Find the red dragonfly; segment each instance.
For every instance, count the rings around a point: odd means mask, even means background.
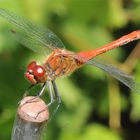
[[[42,95],[42,94],[47,87],[49,91],[51,100],[49,104],[48,105],[52,104],[56,99],[60,105],[61,100],[55,83],[55,79],[60,76],[67,75],[73,72],[77,69],[81,67],[85,64],[89,64],[97,67],[103,70],[111,75],[130,88],[136,92],[140,93],[140,88],[139,84],[134,81],[133,77],[116,68],[111,65],[102,63],[101,62],[94,59],[96,56],[113,49],[128,43],[135,40],[140,39],[140,30],[134,31],[108,44],[97,49],[83,52],[79,52],[77,53],[66,50],[63,44],[59,38],[51,31],[50,30],[43,27],[37,25],[27,20],[26,19],[6,10],[2,9],[0,9],[0,16],[1,16],[17,27],[17,30],[12,31],[12,32],[14,36],[19,42],[27,47],[32,50],[41,54],[42,55],[48,56],[43,64],[39,64],[35,61],[31,62],[27,67],[27,69],[25,73],[25,76],[30,83],[31,83],[31,87],[35,85],[40,83],[44,83],[38,96]]]

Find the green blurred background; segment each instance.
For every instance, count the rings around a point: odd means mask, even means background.
[[[62,98],[62,104],[54,117],[48,124],[46,132],[43,138],[45,140],[127,140],[140,140],[140,95],[134,94],[126,87],[99,69],[89,66],[85,66],[69,76],[56,80],[57,85]],[[134,30],[140,29],[140,0],[0,0],[0,7],[4,8],[30,19],[35,22],[51,29],[61,38],[67,49],[74,51],[83,51],[97,48],[110,42]],[[40,60],[40,56],[24,47],[14,40],[10,33],[11,25],[1,18],[0,19],[0,140],[9,140],[11,136],[11,133],[18,102],[22,97],[25,90],[29,84],[24,77],[26,66],[31,60]],[[140,80],[140,65],[138,61],[140,54],[140,46],[137,40],[121,48],[116,49],[100,56],[100,58],[119,67],[128,73],[133,74],[139,82]],[[49,97],[45,95],[44,100]]]

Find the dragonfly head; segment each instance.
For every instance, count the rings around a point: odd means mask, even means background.
[[[44,83],[46,80],[46,76],[47,78],[46,73],[46,72],[43,66],[37,64],[36,61],[32,61],[32,62],[28,64],[27,69],[25,73],[25,77],[31,84]]]

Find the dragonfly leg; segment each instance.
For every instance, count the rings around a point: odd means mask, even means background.
[[[50,81],[52,82],[48,82],[47,86],[48,84],[48,88],[50,96],[50,101],[47,106],[48,107],[49,107],[57,100],[58,101],[58,105],[57,106],[53,112],[51,116],[51,118],[54,116],[58,109],[60,105],[61,101],[61,99],[58,92],[56,85],[54,81]],[[46,110],[46,108],[43,109],[37,113],[36,117],[34,118],[37,118],[40,113]]]
[[[55,100],[53,93],[52,86],[50,82],[48,84],[48,88],[50,96],[50,101],[47,106],[49,106],[56,101]]]
[[[34,87],[34,85],[30,85],[25,91],[23,95],[23,98],[29,95],[29,90]],[[18,103],[19,105],[21,103],[21,99]]]
[[[54,111],[53,113],[53,117],[54,116],[58,109],[61,103],[61,98],[57,89],[57,87],[54,81],[52,81],[53,88],[55,96],[55,98],[56,98],[58,102],[57,106]]]
[[[54,81],[52,81],[53,88],[55,96],[56,100],[57,98],[58,104],[61,104],[61,98],[57,89],[57,87]]]
[[[29,96],[29,90],[34,87],[34,85],[30,85],[25,91],[23,97],[23,98],[27,96],[28,94]]]
[[[55,99],[53,93],[51,82],[49,82],[51,81],[47,82],[47,84],[50,96],[50,101],[47,106],[48,107],[52,105],[55,101]],[[46,106],[45,108],[38,112],[35,118],[36,119],[40,113],[46,110]],[[40,96],[42,94],[42,90],[39,94]]]
[[[35,99],[41,96],[46,88],[46,87],[48,83],[46,82],[45,82],[42,87],[40,91],[36,96],[31,99],[27,100],[23,105],[27,103],[37,102],[35,100]],[[28,90],[32,88],[34,85],[31,85],[25,92],[23,97],[27,96],[29,94]],[[19,105],[21,102],[20,100]]]
[[[33,98],[28,101],[28,103],[34,102],[34,98],[35,99],[41,96],[44,92],[48,84],[48,82],[45,82],[42,87],[38,94]],[[27,102],[26,101],[26,103],[27,103]]]
[[[49,104],[47,105],[49,106],[57,100],[58,102],[58,107],[60,105],[61,101],[61,99],[58,92],[57,87],[54,81],[51,82],[53,83],[49,83],[48,86],[49,91],[51,100]],[[53,86],[53,91],[52,89]],[[54,92],[54,96],[53,94]],[[52,84],[52,85],[51,86],[51,84]]]
[[[40,97],[42,95],[48,84],[48,82],[45,82],[42,87],[40,91],[37,96],[38,97]]]

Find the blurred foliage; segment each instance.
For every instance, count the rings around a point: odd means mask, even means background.
[[[129,94],[130,92],[128,88],[117,82],[112,80],[102,71],[96,68],[89,66],[85,66],[69,76],[56,80],[62,99],[62,103],[57,113],[49,123],[47,127],[47,132],[44,136],[44,140],[65,140],[63,139],[72,140],[131,140],[135,140],[140,137],[140,96],[136,94]],[[67,49],[74,51],[83,51],[97,48],[108,43],[117,38],[132,31],[140,28],[140,0],[35,0],[0,0],[0,7],[7,9],[32,20],[53,30],[63,41]],[[8,140],[10,138],[18,101],[21,100],[23,93],[29,84],[24,78],[24,73],[27,65],[30,60],[40,60],[40,56],[29,50],[21,45],[13,39],[10,33],[11,26],[4,20],[0,17],[0,119],[0,140]],[[131,57],[133,50],[136,45],[137,41],[135,42],[101,55],[100,58],[124,68],[131,73],[135,72],[134,74],[137,80],[140,81],[140,65],[136,63],[133,67],[123,63],[128,57],[132,65],[134,61]],[[137,51],[139,50],[140,46],[137,46]],[[43,100],[47,100],[45,96]],[[139,57],[135,58],[138,60]]]

